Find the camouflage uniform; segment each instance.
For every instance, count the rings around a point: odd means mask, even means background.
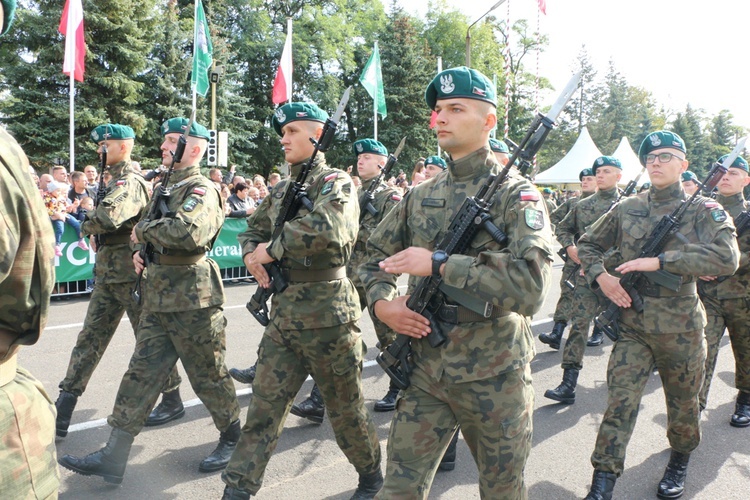
[[[585,278],[578,274],[572,279],[576,285],[571,310],[571,316],[572,326],[563,351],[562,369],[572,368],[578,370],[582,369],[584,356],[589,330],[589,326],[596,314],[608,301],[600,291],[593,291],[586,282]],[[556,227],[556,236],[562,247],[566,248],[576,244],[577,237],[584,234],[590,226],[612,207],[619,194],[617,186],[605,191],[599,190],[593,195],[579,202],[573,209]]]
[[[381,182],[379,187],[375,190],[372,205],[377,210],[377,214],[373,216],[364,207],[360,205],[360,213],[364,215],[360,224],[352,256],[347,266],[347,275],[355,286],[359,297],[361,308],[367,307],[366,291],[362,282],[358,275],[357,270],[361,264],[367,260],[366,243],[373,231],[384,218],[401,200],[401,196],[398,191]],[[375,331],[382,348],[390,344],[395,338],[395,333],[376,318],[374,314],[369,313],[375,326]],[[359,190],[363,194],[378,177],[363,182]]]
[[[484,230],[475,237],[467,255],[451,255],[445,266],[444,284],[451,288],[447,293],[466,293],[473,299],[492,306],[490,320],[461,307],[471,321],[454,324],[440,321],[448,340],[441,348],[431,348],[428,342],[413,340],[413,370],[410,387],[400,393],[388,440],[388,462],[385,483],[377,498],[427,498],[439,462],[459,424],[479,469],[482,498],[525,498],[524,467],[531,448],[533,396],[529,364],[534,355],[534,344],[528,320],[541,306],[549,285],[551,254],[549,219],[539,193],[531,183],[516,174],[510,174],[498,192],[490,210],[494,223],[508,235],[508,243],[501,246]],[[452,216],[467,196],[474,196],[490,174],[498,174],[500,169],[493,153],[486,146],[449,165],[447,170],[410,191],[403,200],[379,225],[368,241],[368,261],[360,267],[360,275],[366,286],[370,306],[379,300],[393,300],[397,295],[396,276],[381,272],[377,262],[411,246],[432,249],[442,237]],[[420,278],[409,277],[409,291],[413,290]]]
[[[359,224],[359,206],[351,178],[344,172],[327,166],[323,155],[318,153],[309,176],[308,197],[315,207],[311,213],[302,207],[296,218],[286,223],[280,236],[271,240],[272,230],[289,181],[281,181],[248,220],[248,229],[238,236],[245,255],[253,251],[259,243],[271,241],[265,249],[278,262],[290,280],[286,291],[273,295],[270,320],[259,347],[256,376],[253,383],[253,394],[240,440],[222,477],[227,486],[255,493],[260,489],[266,465],[276,445],[294,398],[309,373],[320,388],[339,446],[360,475],[371,474],[380,468],[380,448],[376,430],[364,403],[361,380],[364,346],[356,323],[361,314],[356,291],[350,279],[345,277],[345,268],[353,249]],[[291,165],[291,178],[296,177],[304,162]]]
[[[222,226],[224,218],[223,204],[218,192],[211,182],[200,174],[198,165],[174,171],[170,179],[171,194],[168,201],[168,209],[177,215],[139,223],[135,229],[139,241],[152,243],[156,250],[154,258],[145,271],[142,292],[143,309],[138,327],[137,342],[126,373],[122,378],[109,424],[134,436],[139,433],[178,358],[180,359],[195,392],[211,414],[217,428],[223,432],[239,417],[239,408],[233,384],[224,365],[225,347],[224,329],[226,322],[222,312],[224,293],[218,266],[214,261],[205,257]]]
[[[572,309],[574,290],[569,287],[565,284],[565,280],[569,276],[576,265],[572,259],[567,259],[564,263],[560,283],[560,296],[557,303],[553,317],[554,322],[558,322],[567,323],[572,317]],[[583,193],[581,198],[575,197],[569,198],[550,214],[550,220],[553,227],[557,226],[578,202],[592,195],[594,193]]]
[[[731,220],[727,220],[723,210],[715,201],[700,197],[688,208],[680,226],[680,234],[670,238],[664,252],[664,270],[684,276],[681,291],[675,292],[656,285],[650,286],[643,294],[644,308],[641,314],[632,308],[622,309],[618,321],[621,337],[615,344],[609,362],[607,377],[609,390],[608,407],[601,424],[591,462],[596,470],[619,475],[623,472],[626,448],[633,430],[643,392],[654,366],[658,369],[667,401],[667,435],[673,451],[688,454],[699,445],[700,437],[698,394],[702,383],[706,351],[703,329],[706,323],[705,312],[696,292],[695,275],[732,274],[737,268],[739,254]],[[615,265],[637,258],[645,241],[661,218],[669,214],[687,197],[679,181],[661,190],[652,187],[649,191],[623,200],[611,211],[596,222],[578,242],[579,253],[588,282],[592,283],[604,270],[604,256],[607,249],[618,248],[612,257]]]
[[[0,434],[2,441],[0,448],[0,488],[3,498],[57,498],[59,475],[56,462],[54,406],[40,383],[27,371],[17,365],[17,355],[21,345],[31,345],[37,342],[46,324],[50,297],[54,281],[53,249],[54,245],[53,231],[38,191],[30,178],[28,159],[13,138],[0,127],[0,252]]]
[[[125,311],[136,336],[142,308],[133,300],[131,293],[136,277],[130,245],[130,232],[141,217],[148,202],[148,189],[142,177],[133,170],[130,161],[122,161],[108,168],[112,177],[107,187],[107,194],[96,209],[88,213],[82,225],[82,232],[87,235],[99,235],[102,245],[98,248],[95,270],[96,285],[90,299],[84,324],[72,352],[66,376],[59,384],[60,389],[79,396],[83,393],[96,367],[113,336]],[[174,367],[163,390],[170,391],[179,388],[180,376]]]
[[[699,281],[699,293],[706,310],[707,322],[705,333],[708,348],[705,369],[705,378],[699,396],[700,408],[705,408],[712,378],[715,370],[720,344],[725,328],[728,329],[735,360],[735,386],[740,391],[750,393],[750,334],[747,329],[750,318],[750,280],[747,273],[750,268],[750,233],[746,233],[737,239],[741,253],[739,271],[722,282],[714,281],[709,282]],[[743,211],[750,209],[750,205],[741,192],[730,197],[718,195],[717,200],[734,219]]]

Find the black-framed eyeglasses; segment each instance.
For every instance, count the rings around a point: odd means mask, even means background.
[[[658,157],[659,163],[666,163],[671,162],[672,158],[676,158],[680,161],[684,161],[686,159],[671,153],[665,152],[664,153],[654,154],[648,154],[644,156],[645,162],[647,164],[653,164]]]

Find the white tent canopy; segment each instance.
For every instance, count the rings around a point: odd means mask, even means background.
[[[612,156],[620,160],[623,167],[623,172],[620,184],[626,185],[632,180],[636,178],[642,170],[642,166],[637,156],[626,137],[622,137],[621,141]],[[638,181],[639,186],[649,181],[649,177],[647,173],[644,173]]]
[[[579,177],[580,171],[587,167],[591,167],[596,159],[602,154],[594,143],[586,127],[583,127],[579,136],[572,148],[563,159],[553,166],[537,175],[534,181],[537,184],[574,184],[580,182]]]

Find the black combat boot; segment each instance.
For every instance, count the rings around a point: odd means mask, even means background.
[[[221,433],[218,445],[211,454],[202,461],[199,466],[199,471],[204,472],[211,472],[223,469],[226,467],[240,438],[241,432],[241,427],[239,419],[232,422],[227,430]]]
[[[662,479],[658,486],[657,497],[664,499],[673,499],[681,497],[684,492],[684,486],[687,473],[687,469],[690,453],[682,453],[672,450],[669,462]]]
[[[94,475],[103,477],[106,483],[120,484],[122,482],[128,458],[134,438],[132,434],[117,428],[113,428],[107,445],[102,449],[82,458],[66,455],[58,460],[59,464],[68,469],[83,475]]]
[[[547,334],[545,333],[539,335],[539,340],[543,343],[548,345],[552,348],[556,350],[560,348],[562,337],[567,324],[566,322],[560,321],[556,321],[554,324],[551,332]]]
[[[248,491],[244,490],[230,487],[226,486],[221,500],[247,500],[253,495]]]
[[[56,435],[59,437],[66,437],[74,409],[77,403],[78,396],[64,390],[61,390],[55,404],[57,412],[56,423]]]
[[[360,474],[358,486],[350,500],[364,500],[373,499],[383,486],[383,476],[379,468],[377,471],[370,474]]]
[[[234,368],[229,369],[228,371],[231,377],[237,381],[241,383],[248,384],[252,384],[256,375],[257,362],[249,368],[243,370]]]
[[[298,404],[293,405],[290,411],[293,415],[307,419],[318,424],[322,423],[325,411],[325,407],[322,396],[318,388],[317,384],[315,384],[308,398]]]
[[[612,498],[614,486],[617,478],[616,474],[597,470],[595,470],[593,475],[591,488],[590,491],[584,500],[611,500]]]
[[[376,412],[386,412],[395,410],[396,402],[397,397],[399,392],[399,388],[391,380],[388,391],[384,397],[380,400],[375,403],[373,409]]]
[[[564,369],[562,383],[556,388],[545,392],[544,397],[567,404],[571,404],[575,403],[575,392],[579,370],[571,368]]]
[[[439,470],[444,471],[453,471],[455,467],[457,444],[459,432],[457,429],[450,443],[443,456],[439,465]]]
[[[746,392],[740,391],[737,398],[735,412],[731,418],[730,425],[737,427],[745,427],[750,426],[750,393]]]
[[[587,342],[587,346],[591,347],[600,346],[603,342],[603,331],[595,324],[591,335]]]
[[[156,426],[164,424],[170,421],[182,418],[185,414],[185,410],[180,395],[178,388],[172,391],[163,393],[161,402],[152,410],[144,425],[147,426]]]

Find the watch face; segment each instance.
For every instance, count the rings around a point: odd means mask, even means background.
[[[433,260],[440,262],[445,262],[448,258],[448,256],[445,251],[441,250],[438,250],[433,253]]]

